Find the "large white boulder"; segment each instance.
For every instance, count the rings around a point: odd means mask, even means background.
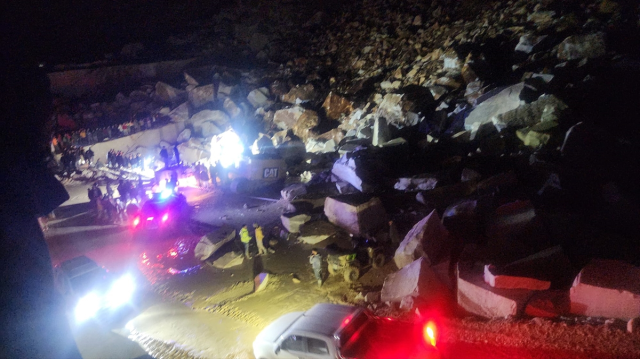
[[[494,288],[485,283],[482,272],[482,268],[475,268],[466,272],[459,267],[457,281],[457,301],[460,306],[469,312],[487,318],[505,318],[522,314],[528,301],[536,291],[524,289],[504,289]]]
[[[266,106],[269,102],[268,98],[269,94],[269,90],[265,87],[254,89],[248,94],[247,99],[251,104],[254,108],[258,108]]]
[[[236,236],[236,230],[230,227],[224,226],[204,236],[203,236],[194,249],[194,254],[196,258],[202,261],[206,260],[225,244],[233,240]]]
[[[296,106],[286,109],[282,109],[275,112],[274,117],[274,124],[283,130],[293,129],[299,119],[305,111],[301,106]]]
[[[640,316],[640,268],[624,262],[619,261],[598,259],[592,261],[582,269],[575,279],[570,291],[571,314],[590,316],[622,319],[627,320]]]
[[[208,84],[210,85],[196,87],[190,91],[189,91],[188,95],[189,103],[196,108],[203,106],[209,102],[213,101],[214,88],[212,84]]]
[[[206,138],[218,135],[222,133],[221,129],[216,126],[213,122],[209,121],[206,121],[201,123],[201,131],[202,137]]]
[[[363,235],[369,233],[373,233],[378,229],[384,226],[387,222],[386,212],[379,198],[366,196],[361,194],[354,194],[326,198],[324,208],[324,212],[330,222],[352,234],[357,235]]]
[[[227,114],[221,111],[217,110],[203,110],[191,116],[190,122],[193,126],[195,131],[199,132],[203,131],[203,124],[206,122],[210,122],[216,126],[220,130],[225,130],[229,123],[229,118]]]
[[[175,108],[169,112],[168,116],[171,118],[171,121],[176,122],[184,122],[188,120],[189,118],[189,106],[187,102],[185,102]]]
[[[381,293],[381,302],[399,302],[408,297],[422,297],[426,299],[433,296],[445,288],[430,265],[428,260],[424,258],[419,258],[398,271],[390,274],[385,279]]]
[[[606,54],[606,42],[604,33],[597,33],[593,34],[568,36],[563,42],[558,45],[557,57],[562,60],[574,60],[598,58]]]
[[[425,257],[432,266],[448,259],[452,246],[448,231],[443,225],[436,211],[434,210],[415,225],[407,234],[395,253],[394,260],[398,268],[402,268],[420,257]]]

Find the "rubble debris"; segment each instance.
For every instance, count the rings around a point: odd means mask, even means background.
[[[540,43],[547,37],[546,35],[540,36],[524,35],[520,37],[519,43],[518,43],[514,51],[520,51],[528,54],[532,52],[536,45]]]
[[[237,266],[241,265],[244,261],[244,257],[243,253],[231,251],[225,254],[219,258],[213,261],[212,265],[216,268],[221,269],[228,269]]]
[[[274,117],[274,122],[280,129],[284,130],[288,130],[292,129],[297,123],[300,118],[305,111],[305,109],[299,106],[295,106],[293,107],[279,110],[275,112]]]
[[[512,289],[546,290],[550,288],[551,283],[548,281],[539,280],[534,278],[515,276],[505,275],[498,274],[497,268],[492,265],[484,265],[484,279],[486,283],[495,288]]]
[[[396,163],[389,163],[385,160],[391,160],[402,152],[401,146],[404,140],[398,142],[390,141],[384,144],[382,149],[362,149],[358,144],[354,144],[344,155],[333,164],[332,173],[341,180],[349,183],[362,192],[372,192],[381,186],[384,176],[393,173],[393,168],[397,167],[397,164],[403,163],[396,158]],[[340,148],[339,152],[343,152],[344,149],[352,144],[348,143]]]
[[[303,213],[286,213],[281,215],[281,222],[288,232],[293,233],[300,233],[300,227],[305,223],[311,220],[312,217],[310,215]]]
[[[325,198],[324,213],[330,222],[352,234],[357,235],[364,235],[373,233],[378,229],[384,226],[387,222],[386,212],[379,198],[360,194],[352,194]]]
[[[311,84],[307,84],[301,86],[299,85],[293,88],[286,94],[282,96],[282,101],[293,104],[299,104],[307,102],[314,98],[315,94],[314,86]]]
[[[505,173],[501,173],[488,178],[478,183],[477,186],[478,191],[487,192],[494,191],[498,190],[503,191],[508,188],[515,186],[518,182],[517,178],[514,172],[507,172]]]
[[[369,292],[364,296],[365,302],[370,303],[377,303],[381,301],[381,293],[380,291],[376,291],[374,292]]]
[[[555,318],[567,315],[570,310],[570,305],[569,294],[567,290],[552,290],[548,291],[537,291],[529,300],[525,309],[525,314],[532,317]]]
[[[421,297],[425,299],[432,297],[445,288],[442,284],[431,267],[428,259],[421,257],[405,266],[398,271],[387,276],[384,282],[380,296],[381,302],[400,302],[409,297]]]
[[[303,224],[300,229],[300,234],[298,238],[299,241],[308,244],[314,245],[318,243],[326,240],[338,233],[338,228],[332,224],[328,222],[324,221],[315,221],[309,222]]]
[[[464,168],[462,171],[461,176],[461,182],[474,181],[478,181],[481,177],[481,176],[478,172],[468,168]]]
[[[372,141],[372,145],[376,146],[380,146],[385,143],[391,139],[389,128],[387,122],[384,117],[377,117],[374,122],[373,128]]]
[[[594,259],[582,269],[576,277],[570,290],[571,314],[599,317],[616,318],[625,320],[640,317],[640,268],[624,262],[612,260]]]
[[[505,318],[514,316],[518,316],[522,314],[528,301],[536,291],[524,289],[504,289],[494,288],[485,283],[483,277],[481,267],[476,267],[467,271],[459,267],[457,281],[457,301],[459,305],[467,311],[473,314],[488,318]]]
[[[227,114],[221,111],[217,110],[203,110],[193,115],[189,121],[193,126],[195,132],[202,132],[204,127],[212,125],[214,126],[221,132],[225,131],[229,123],[229,118]],[[211,125],[204,125],[207,121]]]
[[[184,129],[178,136],[177,141],[178,143],[182,143],[188,141],[191,137],[191,130],[189,129]]]
[[[168,117],[170,117],[172,122],[184,122],[188,120],[189,118],[189,107],[187,102],[181,104],[175,108],[170,112],[169,111]]]
[[[435,188],[438,182],[437,178],[433,176],[425,175],[420,175],[415,177],[405,178],[399,178],[395,184],[394,189],[402,191],[425,191],[430,190]]]
[[[495,212],[495,215],[488,227],[487,233],[489,237],[505,237],[509,235],[520,231],[533,221],[536,215],[535,210],[531,202],[527,200],[528,201],[517,201],[505,204],[497,208]]]
[[[465,130],[471,131],[471,139],[475,138],[476,134],[482,125],[496,121],[497,116],[515,109],[522,105],[523,101],[519,98],[524,88],[524,82],[505,88],[493,96],[479,104],[469,115],[465,120]]]
[[[268,96],[269,98],[269,90],[265,87],[261,87],[253,90],[248,94],[247,99],[251,105],[255,108],[259,108],[267,106],[269,103]]]
[[[299,183],[297,184],[293,184],[286,187],[281,190],[281,194],[282,198],[290,202],[294,200],[297,197],[303,195],[307,193],[307,187],[303,184]]]
[[[344,115],[349,115],[353,110],[352,103],[343,97],[339,96],[332,92],[330,92],[327,96],[325,100],[322,105],[328,118],[335,120],[339,119]]]
[[[394,260],[398,268],[402,268],[417,259],[422,257],[427,259],[430,265],[434,265],[442,262],[448,259],[452,246],[447,229],[442,224],[437,212],[434,210],[415,225],[407,234],[395,253]]]
[[[175,88],[170,85],[163,82],[157,82],[155,88],[155,92],[158,97],[162,100],[166,102],[173,103],[178,103],[186,95],[185,91]]]
[[[593,34],[568,36],[563,42],[558,45],[557,56],[559,60],[570,60],[593,59],[605,55],[606,49],[605,37],[604,33],[595,33]]]
[[[449,232],[449,233],[465,243],[471,243],[476,241],[480,233],[480,218],[476,212],[477,206],[477,200],[463,200],[447,207],[443,213],[442,223]]]
[[[437,187],[431,190],[423,192],[418,192],[416,195],[416,200],[421,203],[429,206],[433,206],[437,208],[444,208],[459,200],[472,194],[476,189],[476,184],[472,181],[469,181],[447,186]]]
[[[566,104],[553,95],[542,95],[534,102],[520,106],[519,107],[496,116],[493,122],[494,126],[500,131],[508,127],[525,127],[539,125],[543,125],[535,130],[538,131],[545,131],[557,125],[557,122],[560,118],[562,113],[568,108]]]
[[[188,96],[189,103],[195,108],[199,108],[210,102],[214,101],[214,85],[212,84],[203,86],[199,86],[189,91]]]
[[[315,133],[311,130],[319,124],[319,118],[316,112],[311,110],[305,110],[299,117],[296,122],[292,127],[293,133],[304,141],[305,141],[318,135]]]
[[[202,237],[194,249],[194,255],[198,260],[203,261],[210,257],[225,244],[233,240],[236,235],[236,230],[230,227],[224,226]]]

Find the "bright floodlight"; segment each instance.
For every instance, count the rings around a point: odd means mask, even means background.
[[[100,300],[99,296],[95,293],[91,292],[79,300],[77,305],[75,309],[75,314],[77,322],[83,322],[95,316],[100,308]]]
[[[235,164],[237,166],[241,159],[244,151],[244,147],[238,135],[232,130],[228,130],[217,136],[214,136],[211,143],[211,152],[210,163],[214,163],[219,162],[222,167],[227,168],[230,166]]]
[[[161,192],[160,197],[162,199],[166,199],[170,197],[173,193],[174,192],[170,189],[165,189]]]
[[[133,278],[130,274],[126,274],[114,282],[107,294],[106,300],[110,308],[116,308],[130,301],[135,289],[135,283]]]

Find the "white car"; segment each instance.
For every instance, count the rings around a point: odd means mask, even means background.
[[[292,312],[281,317],[269,325],[258,335],[253,344],[254,355],[258,359],[340,359],[363,358],[373,359],[392,358],[440,358],[435,345],[435,328],[431,322],[424,329],[416,330],[416,323],[401,322],[392,319],[375,317],[365,309],[357,307],[324,303],[320,303],[305,312]]]

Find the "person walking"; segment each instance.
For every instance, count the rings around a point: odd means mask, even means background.
[[[178,146],[176,145],[173,150],[174,152],[174,156],[176,164],[179,165],[181,161],[180,160],[180,153],[178,149]]]
[[[259,224],[255,223],[254,222],[253,228],[254,226],[254,230],[256,241],[256,242],[258,249],[258,255],[266,255],[267,251],[265,247],[263,242],[264,238],[263,230],[261,226]]]
[[[249,259],[251,258],[249,254],[250,243],[251,239],[252,239],[250,235],[246,224],[243,224],[243,225],[239,232],[241,241],[243,243],[245,251],[245,256],[248,260]]]
[[[164,163],[165,164],[164,167],[169,167],[169,155],[167,150],[165,146],[162,146],[162,148],[159,155]]]
[[[318,252],[317,248],[313,248],[311,256],[309,256],[309,261],[311,265],[316,279],[319,287],[322,285],[322,257]]]

